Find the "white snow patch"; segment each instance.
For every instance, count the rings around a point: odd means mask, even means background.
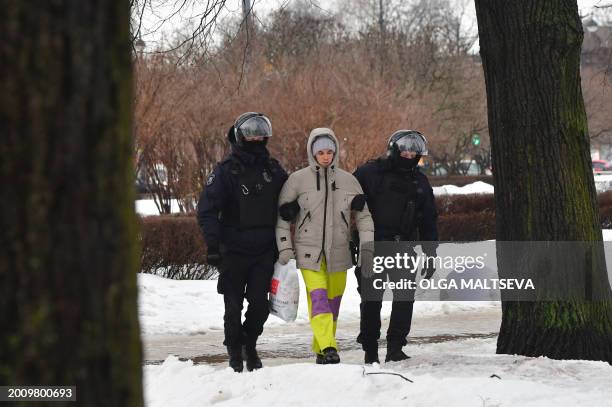
[[[323,366],[312,363],[298,363],[269,367],[253,372],[235,373],[226,366],[195,365],[190,361],[182,362],[170,355],[162,365],[144,366],[145,398],[149,407],[204,406],[219,404],[226,406],[335,406],[350,407],[372,405],[397,406],[567,406],[601,406],[609,404],[612,367],[603,362],[575,361],[557,361],[544,358],[530,358],[508,355],[494,355],[494,339],[455,341],[450,343],[420,345],[416,355],[410,361],[365,367],[360,365],[344,364]],[[398,376],[385,374],[368,375],[363,373],[384,373],[400,373],[414,382],[408,382]]]
[[[224,308],[223,297],[217,293],[217,280],[172,280],[148,274],[138,273],[139,292],[139,316],[143,335],[192,335],[212,330],[222,329]],[[474,310],[499,307],[499,302],[459,302],[417,301],[414,307],[415,315],[447,314],[453,312]],[[357,289],[357,282],[352,269],[348,271],[346,288],[342,300],[340,311],[340,320],[345,321],[358,320],[360,299]],[[300,275],[300,299],[296,323],[308,323],[308,315],[305,285]],[[265,326],[282,325],[287,323],[274,316],[269,316]],[[384,301],[381,314],[384,318],[391,315],[391,301]],[[246,312],[247,304],[246,299],[243,312]],[[294,269],[296,264],[292,259]]]
[[[612,241],[612,229],[602,229],[603,242],[604,241]]]
[[[139,315],[143,335],[190,335],[202,333],[208,330],[222,330],[224,308],[223,297],[217,293],[217,280],[172,280],[148,274],[138,273],[139,297]],[[454,312],[483,310],[498,308],[500,302],[470,301],[447,302],[435,301],[416,301],[414,308],[415,315],[449,314]],[[358,320],[360,299],[357,289],[357,281],[351,268],[347,276],[347,282],[340,309],[340,320],[345,321]],[[308,316],[304,282],[300,275],[300,301],[296,323],[308,323]],[[391,301],[384,301],[381,313],[382,317],[389,317],[391,310]],[[269,316],[266,326],[287,324],[278,318]],[[602,229],[603,241],[612,241],[612,229]],[[295,263],[292,259],[292,264],[295,269]],[[245,312],[247,304],[245,300]]]
[[[446,185],[437,187],[433,187],[434,195],[454,195],[477,194],[490,194],[494,193],[494,187],[491,185],[481,181],[479,181],[460,187],[453,185]]]
[[[146,406],[205,406],[211,405],[279,407],[294,406],[343,406],[352,407],[370,405],[401,406],[555,406],[583,406],[588,407],[608,405],[611,397],[612,367],[604,362],[580,361],[558,361],[549,359],[495,354],[496,338],[479,338],[432,343],[412,344],[410,348],[411,359],[404,362],[364,367],[357,364],[323,366],[312,363],[291,363],[275,366],[268,365],[259,371],[237,374],[224,364],[194,365],[191,360],[183,362],[169,355],[162,364],[144,366],[144,386]],[[139,274],[140,321],[145,335],[170,334],[187,335],[222,329],[223,300],[216,292],[216,280],[176,281],[150,275]],[[422,314],[456,313],[461,318],[459,311],[476,311],[500,307],[497,302],[415,302],[415,315]],[[359,319],[359,297],[356,291],[356,280],[349,271],[340,317],[343,321]],[[302,289],[297,323],[307,323],[303,283],[300,277]],[[347,351],[343,360],[360,360],[362,351]],[[363,373],[398,373],[414,381],[408,383],[399,376],[385,374],[367,375]],[[384,302],[382,316],[390,315],[390,302]],[[270,317],[266,325],[286,324],[279,319]],[[602,230],[604,240],[612,240],[612,230]]]
[[[156,216],[160,214],[155,203],[153,199],[144,199],[140,200],[135,200],[135,207],[136,213],[142,216]],[[177,199],[173,199],[171,202],[171,213],[180,213]]]

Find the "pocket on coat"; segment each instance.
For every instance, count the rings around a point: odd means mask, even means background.
[[[306,263],[311,262],[316,262],[322,247],[308,246],[296,246],[296,252],[297,260],[298,264],[306,262]]]

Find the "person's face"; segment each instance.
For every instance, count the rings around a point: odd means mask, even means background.
[[[263,136],[252,136],[244,139],[248,142],[258,141],[262,141],[266,138]]]
[[[322,166],[321,167],[325,168],[329,166],[333,160],[334,154],[334,152],[330,149],[324,149],[319,151],[318,151],[315,156],[317,163]]]
[[[402,158],[411,159],[415,158],[417,154],[413,151],[402,151],[400,154]]]

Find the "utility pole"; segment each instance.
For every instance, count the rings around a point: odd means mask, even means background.
[[[250,30],[252,21],[252,7],[251,0],[242,0],[243,20],[247,31]]]
[[[242,61],[242,67],[238,88],[239,90],[243,83],[246,83],[247,75],[251,58],[250,57],[250,46],[254,32],[253,26],[252,9],[252,4],[251,0],[241,0],[242,2],[243,21],[244,43],[244,51]]]
[[[386,66],[387,62],[387,43],[386,38],[385,15],[384,0],[379,0],[378,20],[380,40],[380,68],[381,77],[384,73],[384,70]]]

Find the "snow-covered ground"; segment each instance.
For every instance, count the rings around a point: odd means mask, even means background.
[[[589,406],[608,406],[612,395],[612,368],[605,362],[571,361],[556,361],[545,358],[533,358],[495,354],[495,339],[479,340],[468,339],[457,341],[420,345],[411,348],[412,360],[366,367],[359,364],[344,363],[330,366],[315,365],[312,361],[265,367],[259,371],[237,374],[226,366],[195,365],[190,361],[182,362],[170,355],[161,365],[145,365],[145,397],[148,406],[205,406],[221,404],[225,406],[318,406],[470,406]],[[376,373],[397,373],[413,381],[409,383],[400,376]]]
[[[139,274],[138,278],[140,293],[139,302],[141,329],[145,336],[166,335],[194,335],[223,329],[223,297],[216,292],[217,280],[171,280],[148,274]],[[498,308],[500,303],[494,302],[416,302],[415,307],[415,315],[446,314],[459,311]],[[356,290],[357,282],[351,269],[348,275],[346,288],[341,305],[340,314],[343,321],[358,321],[360,297]],[[304,283],[300,276],[300,287],[301,295],[296,323],[301,324],[309,323]],[[266,327],[285,324],[285,322],[271,315],[266,323]],[[385,301],[381,312],[382,316],[389,316],[391,311],[391,302]]]
[[[223,298],[216,292],[217,280],[171,280],[148,274],[138,274],[138,282],[140,291],[139,302],[141,328],[144,336],[167,335],[194,335],[223,329]],[[499,308],[499,302],[438,302],[416,301],[415,306],[415,315],[449,314],[462,311],[490,310]],[[360,298],[356,289],[357,282],[352,270],[349,269],[346,288],[341,305],[340,313],[342,321],[358,321]],[[296,324],[308,324],[307,307],[305,297],[305,287],[301,277],[299,278],[301,295]],[[266,327],[286,324],[272,315],[266,323]],[[391,303],[385,300],[381,313],[383,317],[389,316],[391,311]],[[604,229],[602,232],[604,241],[612,241],[612,229]],[[293,259],[290,264],[296,265]]]
[[[136,213],[142,216],[155,216],[159,215],[159,211],[153,199],[143,199],[135,201],[135,207]],[[170,204],[172,213],[178,213],[180,212],[177,200],[173,199]]]
[[[477,194],[490,194],[494,193],[494,187],[491,185],[481,181],[479,181],[460,187],[453,185],[446,185],[438,187],[433,187],[434,195],[454,195]]]
[[[147,363],[144,367],[145,398],[148,406],[207,406],[215,404],[261,406],[315,405],[320,406],[410,405],[425,406],[605,406],[612,396],[612,367],[606,363],[585,361],[557,361],[548,359],[495,354],[496,333],[499,326],[500,308],[497,302],[417,302],[407,352],[413,357],[408,361],[363,367],[363,353],[354,341],[359,325],[359,297],[356,291],[356,281],[350,272],[341,308],[337,335],[342,363],[335,366],[315,365],[309,349],[310,336],[303,284],[297,321],[286,323],[272,316],[268,320],[259,348],[265,367],[261,371],[237,374],[226,366],[222,321],[223,308],[222,297],[216,293],[216,281],[176,281],[150,275],[139,274],[140,314]],[[383,305],[383,331],[388,323],[390,302]],[[612,240],[612,230],[603,230],[605,240]],[[397,373],[413,381],[407,381],[401,377],[387,373]]]

